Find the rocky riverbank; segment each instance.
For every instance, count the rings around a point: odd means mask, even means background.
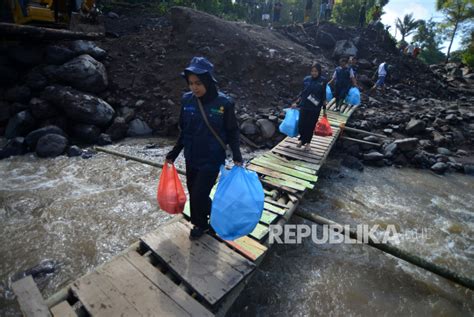
[[[220,88],[234,98],[242,134],[254,145],[271,147],[283,138],[277,127],[285,115],[283,111],[301,90],[303,77],[307,75],[312,61],[320,62],[327,77],[331,76],[340,56],[354,55],[358,57],[358,80],[362,93],[362,104],[347,125],[352,127],[383,134],[384,138],[345,133],[383,146],[363,145],[347,141],[340,142],[341,152],[370,165],[407,165],[432,169],[438,172],[449,170],[471,172],[474,126],[473,70],[454,64],[427,66],[415,59],[400,55],[388,34],[377,30],[348,28],[328,23],[317,25],[310,23],[270,29],[238,22],[229,22],[204,13],[178,7],[165,16],[158,16],[144,10],[138,12],[118,8],[106,15],[107,38],[93,43],[83,41],[33,44],[17,43],[13,45],[3,43],[0,52],[0,65],[3,74],[0,91],[0,131],[10,141],[0,152],[1,158],[34,150],[39,156],[48,157],[64,153],[81,154],[81,149],[72,145],[93,144],[107,144],[127,136],[157,135],[176,136],[180,97],[186,86],[180,74],[193,55],[207,56],[215,65]],[[372,75],[382,60],[392,65],[386,94],[366,94],[373,83]]]

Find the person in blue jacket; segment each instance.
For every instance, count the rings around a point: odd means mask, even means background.
[[[324,108],[324,115],[326,112],[326,86],[327,82],[325,77],[322,74],[322,68],[320,64],[314,63],[311,67],[311,75],[305,77],[303,82],[304,87],[296,102],[292,104],[292,108],[300,107],[300,115],[298,124],[298,128],[300,135],[300,141],[297,145],[297,147],[305,146],[305,150],[310,150],[310,146],[315,126],[320,114],[321,108]]]
[[[180,132],[177,142],[173,149],[167,154],[166,161],[172,164],[183,148],[186,166],[186,173],[187,185],[190,198],[191,221],[194,226],[190,233],[190,239],[196,239],[200,237],[210,229],[208,218],[210,214],[212,201],[209,196],[210,192],[216,181],[221,165],[225,163],[226,155],[224,144],[228,145],[232,152],[233,160],[236,165],[242,165],[242,158],[239,146],[239,129],[235,114],[233,101],[226,95],[218,91],[213,73],[214,65],[203,57],[193,57],[189,65],[182,74],[186,80],[191,91],[183,94],[181,101],[181,110],[179,122]],[[199,101],[201,104],[208,122],[223,144],[218,139],[207,125],[200,110]]]
[[[339,60],[340,66],[336,68],[331,80],[328,82],[330,86],[334,81],[335,83],[334,95],[336,100],[336,111],[339,111],[352,85],[353,86],[357,86],[357,83],[353,69],[349,67],[347,58],[344,57]]]

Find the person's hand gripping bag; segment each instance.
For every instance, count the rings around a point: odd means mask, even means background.
[[[234,240],[252,232],[257,225],[262,215],[264,204],[264,191],[256,173],[239,166],[235,166],[229,171],[221,166],[221,175],[213,201],[210,222],[211,226],[220,237],[225,240]]]
[[[186,196],[181,182],[179,178],[174,164],[165,163],[163,167],[159,182],[157,193],[157,198],[160,209],[161,209],[171,214],[178,214],[182,212],[184,208],[186,201]]]
[[[323,115],[319,121],[317,123],[314,132],[315,135],[320,136],[332,136],[332,129],[326,115]]]
[[[287,109],[283,110],[286,111],[285,117],[282,123],[280,124],[279,129],[280,132],[290,137],[296,137],[298,134],[298,132],[299,110],[295,109]]]

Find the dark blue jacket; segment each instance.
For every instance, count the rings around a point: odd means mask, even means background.
[[[187,168],[191,168],[200,170],[217,171],[221,165],[225,163],[226,154],[223,147],[209,129],[202,117],[196,97],[190,92],[183,94],[181,102],[181,111],[179,125],[181,131],[177,143],[171,152],[166,157],[174,161],[184,146],[184,152]],[[233,153],[233,159],[236,161],[242,161],[239,145],[239,130],[234,110],[234,105],[231,99],[223,93],[219,93],[215,99],[203,105],[205,111],[210,124],[223,141],[224,143],[229,144]]]
[[[320,75],[317,79],[313,79],[312,76],[306,76],[303,81],[304,86],[303,90],[300,95],[300,102],[299,104],[300,108],[310,110],[319,110],[319,107],[324,106],[324,101],[326,101],[326,84],[327,82],[325,77],[321,76]],[[316,99],[320,101],[318,106],[315,106],[311,101],[307,99],[310,94]]]
[[[335,91],[335,95],[344,98],[347,94],[351,87],[352,82],[351,79],[350,73],[352,68],[348,67],[343,68],[341,67],[337,67],[336,70]]]

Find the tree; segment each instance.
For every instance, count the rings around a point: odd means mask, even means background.
[[[333,12],[333,17],[336,22],[343,25],[354,26],[358,26],[359,17],[359,13],[362,2],[366,2],[366,9],[368,17],[371,13],[376,4],[382,8],[390,1],[386,0],[365,0],[344,0],[342,1],[336,1]]]
[[[449,44],[446,58],[446,62],[449,60],[452,44],[458,30],[464,23],[468,22],[472,18],[474,18],[474,6],[472,0],[436,0],[436,6],[437,10],[442,12],[445,16],[444,24],[444,28],[451,33],[450,40],[450,44]]]
[[[444,60],[446,56],[441,50],[440,44],[441,44],[443,39],[438,29],[439,29],[438,24],[431,19],[427,21],[421,20],[416,33],[413,37],[413,41],[421,48],[421,52],[418,58],[427,64],[436,64],[440,63]]]
[[[422,22],[422,20],[415,20],[413,17],[413,13],[409,14],[406,14],[403,18],[403,20],[400,20],[400,18],[397,18],[396,23],[396,28],[399,30],[402,37],[401,41],[405,41],[405,37],[411,34],[419,27]]]

